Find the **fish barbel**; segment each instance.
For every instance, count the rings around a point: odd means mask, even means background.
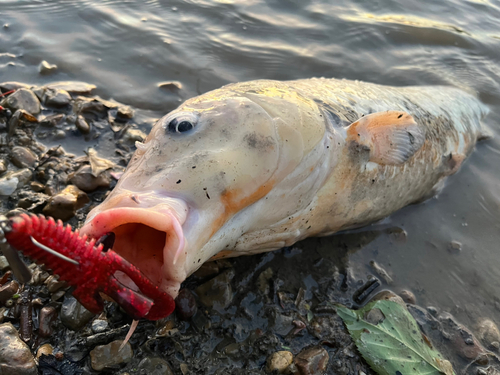
[[[139,143],[127,169],[105,201],[90,212],[81,233],[98,238],[111,231],[117,236],[112,248],[139,269],[159,287],[175,297],[182,282],[208,259],[269,251],[290,245],[306,237],[325,235],[374,222],[409,204],[423,200],[437,194],[446,177],[456,172],[485,132],[480,120],[489,111],[474,95],[449,87],[391,87],[355,81],[330,79],[310,79],[284,82],[265,80],[231,84],[189,100],[157,122],[143,143]]]

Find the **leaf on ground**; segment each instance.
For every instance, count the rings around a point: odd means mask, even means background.
[[[403,306],[395,302],[387,300],[381,300],[370,303],[358,310],[351,310],[343,306],[337,305],[337,312],[344,322],[362,356],[379,375],[432,375],[437,374],[454,375],[451,363],[442,357],[440,353],[434,349],[426,336],[422,334],[415,320]]]

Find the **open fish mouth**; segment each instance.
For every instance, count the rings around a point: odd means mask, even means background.
[[[168,204],[159,204],[152,207],[116,207],[105,209],[97,213],[92,211],[87,222],[80,230],[80,234],[99,239],[103,238],[110,233],[114,233],[114,240],[108,244],[108,249],[111,249],[135,266],[153,283],[173,297],[177,295],[181,283],[186,277],[186,272],[184,266],[186,242],[182,226],[186,216],[187,208],[179,215],[178,207],[174,208]],[[126,277],[119,281],[125,285],[129,284]]]

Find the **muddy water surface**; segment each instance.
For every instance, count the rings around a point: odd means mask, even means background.
[[[495,138],[480,144],[460,172],[449,179],[447,186],[437,199],[403,209],[369,230],[373,235],[349,246],[345,267],[353,279],[363,280],[374,272],[369,263],[373,259],[389,272],[394,282],[389,287],[396,291],[408,289],[416,294],[418,304],[450,312],[471,327],[480,316],[487,316],[500,324],[500,94],[500,5],[494,0],[423,0],[418,2],[407,0],[348,1],[339,3],[328,1],[107,1],[3,1],[0,5],[0,81],[14,80],[38,85],[55,80],[79,80],[97,85],[97,94],[141,109],[140,116],[151,119],[158,118],[173,109],[184,100],[228,83],[262,78],[283,80],[324,76],[354,79],[396,86],[441,84],[473,89],[492,110],[486,121]],[[276,257],[287,263],[284,282],[310,289],[331,272],[331,267],[314,266],[323,259],[333,264],[339,260],[341,236],[307,241],[298,244],[301,254],[277,252]],[[105,145],[69,137],[65,149],[80,154],[89,146],[97,146],[105,154]],[[59,68],[51,75],[40,75],[37,66],[43,59]],[[178,81],[181,90],[162,89],[157,86],[164,81]],[[394,235],[386,228],[400,228],[406,232],[406,239]],[[451,241],[461,242],[461,251],[449,250]],[[308,267],[302,267],[308,258],[313,263]]]

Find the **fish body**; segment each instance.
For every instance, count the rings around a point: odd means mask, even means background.
[[[164,290],[175,296],[182,281],[209,259],[274,250],[311,236],[326,235],[372,223],[409,204],[424,200],[437,192],[447,176],[456,172],[484,132],[480,121],[488,110],[473,95],[451,87],[390,87],[356,81],[329,79],[310,79],[284,82],[263,80],[232,84],[188,100],[177,109],[159,120],[143,143],[139,143],[127,169],[107,199],[90,213],[81,232],[97,238],[111,231],[117,236],[113,249],[133,264]]]

